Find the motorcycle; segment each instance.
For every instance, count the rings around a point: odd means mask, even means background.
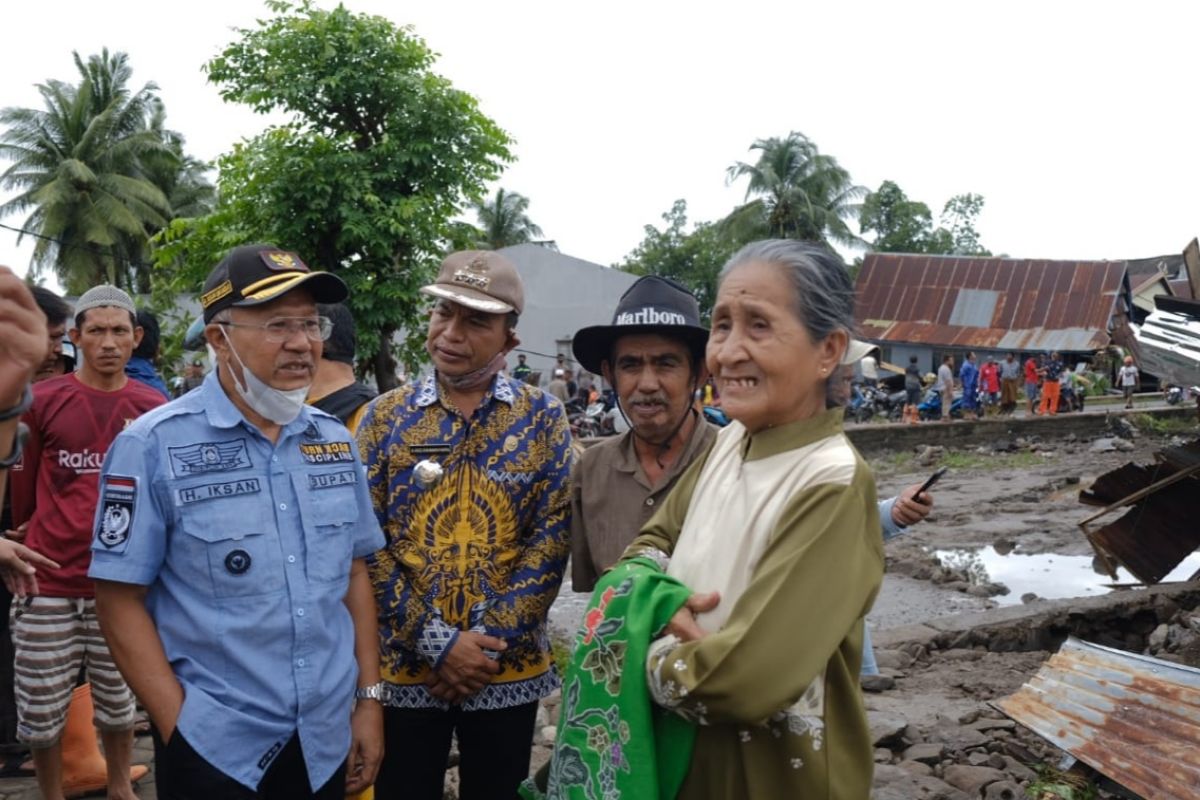
[[[935,386],[928,389],[922,403],[918,405],[918,416],[922,421],[939,420],[942,416],[941,390]],[[961,419],[963,415],[962,395],[956,395],[952,401],[950,408],[950,418],[955,419]]]
[[[856,382],[851,385],[850,396],[845,406],[845,418],[860,423],[866,422],[875,416],[878,411],[876,403],[876,390]]]

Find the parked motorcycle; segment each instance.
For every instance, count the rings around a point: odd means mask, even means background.
[[[928,389],[922,403],[918,405],[918,418],[924,421],[941,419],[942,413],[941,390],[935,386]],[[950,406],[950,416],[954,419],[961,419],[963,415],[963,407],[961,394],[956,394]]]

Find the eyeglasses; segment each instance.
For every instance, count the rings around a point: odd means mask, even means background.
[[[302,331],[310,341],[323,341],[328,339],[332,332],[333,324],[329,318],[325,317],[308,318],[290,317],[278,317],[261,324],[237,323],[230,321],[219,321],[218,324],[226,326],[261,329],[264,333],[265,338],[268,342],[279,343],[287,341],[297,333]]]

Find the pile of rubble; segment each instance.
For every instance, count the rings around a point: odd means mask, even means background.
[[[1161,660],[1200,668],[1200,611],[1179,610],[1166,621],[1159,624],[1148,636],[1146,646],[1143,652]]]

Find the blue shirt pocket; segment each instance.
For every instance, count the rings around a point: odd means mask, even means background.
[[[275,594],[284,591],[286,585],[279,539],[273,514],[261,495],[213,499],[179,507],[181,535],[175,543],[170,558],[174,571],[200,591],[217,598],[238,598]]]
[[[347,464],[335,469],[309,469],[292,476],[300,506],[307,552],[306,573],[310,581],[319,582],[348,581],[357,525],[360,514],[356,485],[359,478],[359,470],[356,464]]]

